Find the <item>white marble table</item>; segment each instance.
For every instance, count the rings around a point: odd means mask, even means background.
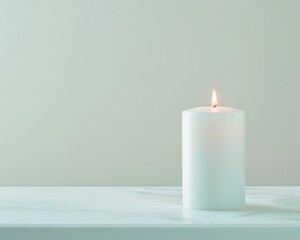
[[[254,239],[289,239],[300,239],[300,187],[247,187],[246,208],[240,211],[207,211],[183,210],[181,202],[181,188],[177,187],[1,187],[0,192],[0,240],[33,240],[37,239],[48,240],[57,240],[122,239],[138,240],[147,239],[182,239],[186,240],[193,239],[237,239],[241,240]]]

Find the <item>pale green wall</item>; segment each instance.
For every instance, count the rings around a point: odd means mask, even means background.
[[[220,98],[220,104],[244,109],[246,113],[247,141],[247,185],[289,185],[300,184],[299,124],[300,58],[300,1],[264,0],[191,1],[153,0],[69,0],[12,0],[0,2],[0,185],[177,185],[181,183],[181,110],[197,106],[210,104],[211,92],[214,87]]]

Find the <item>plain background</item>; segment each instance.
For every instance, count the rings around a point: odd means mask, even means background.
[[[300,1],[294,0],[230,0],[226,1],[158,0],[24,0],[0,1],[0,186],[19,185],[181,185],[181,110],[199,106],[210,105],[212,89],[216,89],[220,105],[240,108],[246,110],[247,185],[300,185],[299,141],[300,131],[299,97],[300,85]]]

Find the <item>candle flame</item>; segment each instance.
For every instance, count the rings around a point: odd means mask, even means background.
[[[213,90],[212,97],[211,107],[214,108],[218,107],[217,106],[217,98],[215,90]]]

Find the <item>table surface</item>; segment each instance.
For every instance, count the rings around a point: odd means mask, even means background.
[[[300,187],[246,187],[246,204],[245,209],[238,211],[210,211],[188,210],[183,209],[181,197],[181,187],[176,187],[0,187],[0,227],[51,227],[56,226],[79,227],[117,227],[141,227],[149,226],[188,227],[243,226],[289,226],[300,227]]]

